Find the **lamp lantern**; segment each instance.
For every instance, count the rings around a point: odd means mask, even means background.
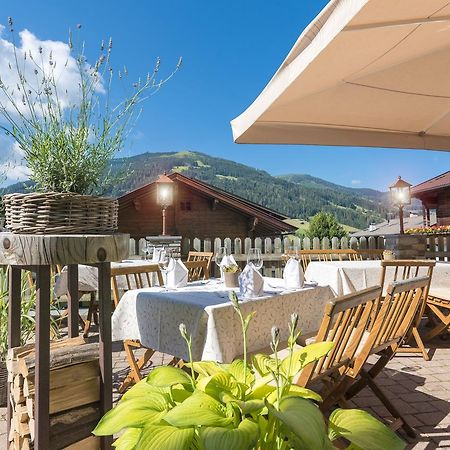
[[[158,180],[156,180],[156,186],[157,204],[162,207],[162,236],[166,236],[166,209],[173,204],[174,183],[172,179],[164,171],[164,174],[159,176]]]
[[[390,191],[393,205],[398,206],[399,210],[400,234],[404,234],[404,218],[403,209],[405,205],[409,205],[411,202],[411,184],[404,180],[399,176],[395,183],[388,187]]]

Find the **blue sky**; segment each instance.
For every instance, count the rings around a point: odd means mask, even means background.
[[[67,40],[67,28],[82,24],[82,36],[90,53],[94,56],[101,40],[112,36],[114,40],[114,61],[117,66],[126,64],[132,76],[145,75],[157,56],[161,56],[163,73],[168,73],[175,66],[179,56],[183,56],[183,67],[169,83],[147,103],[139,123],[123,151],[123,157],[147,151],[166,151],[195,150],[251,165],[274,174],[293,173],[308,173],[343,185],[384,189],[400,174],[411,183],[417,183],[450,169],[450,153],[424,151],[301,146],[238,145],[233,143],[229,121],[238,115],[252,102],[272,76],[303,29],[327,2],[322,0],[285,0],[259,1],[251,0],[139,1],[131,0],[124,2],[103,0],[68,2],[44,0],[9,1],[2,2],[3,17],[0,22],[5,25],[9,15],[14,18],[16,32],[26,28],[41,40]]]

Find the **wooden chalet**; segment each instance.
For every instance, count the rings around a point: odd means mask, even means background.
[[[430,225],[430,210],[436,209],[437,225],[450,225],[450,171],[448,171],[431,179],[414,186],[411,190],[412,196],[421,200],[423,208],[424,220],[425,225]]]
[[[179,173],[173,173],[168,176],[174,183],[174,198],[173,205],[166,210],[166,220],[167,234],[181,236],[185,238],[214,238],[239,237],[243,239],[247,237],[272,237],[287,233],[294,233],[297,228],[285,222],[288,217],[269,209],[195,179],[189,178]],[[130,192],[119,198],[119,231],[130,234],[132,238],[139,239],[148,236],[156,236],[161,234],[162,228],[162,217],[161,208],[156,201],[156,184],[153,182]]]

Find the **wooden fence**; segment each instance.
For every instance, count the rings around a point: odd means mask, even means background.
[[[450,236],[446,235],[428,235],[427,238],[426,258],[439,260],[440,261],[450,261]]]
[[[215,253],[218,248],[222,247],[226,247],[229,253],[233,254],[236,260],[241,266],[245,265],[248,251],[251,247],[260,248],[264,264],[262,271],[265,276],[269,276],[282,277],[282,255],[289,250],[290,247],[295,246],[302,250],[311,249],[315,250],[326,249],[383,249],[384,245],[384,238],[371,237],[367,238],[363,237],[358,238],[354,237],[348,238],[345,237],[340,239],[335,237],[331,239],[325,238],[321,240],[318,238],[305,238],[301,239],[297,237],[273,238],[247,238],[243,240],[239,238],[226,238],[222,240],[219,238],[202,240],[197,238],[191,240],[184,237],[182,244],[182,253],[185,257],[190,250],[197,251],[211,251]],[[139,256],[143,256],[146,243],[145,239],[139,240]],[[130,255],[134,255],[136,246],[135,239],[130,239]]]

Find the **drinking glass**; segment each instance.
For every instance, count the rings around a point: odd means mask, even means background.
[[[300,258],[300,250],[299,246],[293,245],[291,246],[290,246],[288,250],[288,254],[289,258],[293,258],[299,260]]]
[[[249,264],[251,263],[258,270],[262,269],[263,263],[263,262],[261,254],[261,250],[257,248],[250,248],[248,253],[247,256],[247,263]]]
[[[223,273],[221,265],[223,258],[226,256],[227,252],[226,248],[224,247],[219,247],[216,252],[215,257],[215,263],[218,267],[220,271],[221,277],[222,280],[223,278]]]

